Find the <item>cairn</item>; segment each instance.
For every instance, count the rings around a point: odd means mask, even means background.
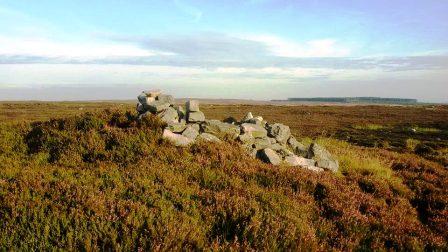
[[[292,135],[288,126],[280,123],[275,123],[271,124],[267,122],[260,116],[254,117],[250,111],[241,121],[226,120],[226,122],[206,119],[204,114],[200,109],[198,100],[188,100],[185,105],[185,109],[181,106],[176,105],[173,96],[164,94],[159,90],[143,91],[138,97],[137,111],[139,114],[139,118],[149,115],[155,115],[161,119],[167,125],[163,131],[163,137],[177,146],[185,147],[197,141],[221,142],[223,137],[226,136],[241,143],[242,148],[251,156],[259,159],[264,162],[276,165],[285,164],[291,166],[299,167],[318,172],[325,170],[337,172],[339,167],[338,161],[334,159],[326,149],[316,143],[313,143],[307,146],[300,142]]]

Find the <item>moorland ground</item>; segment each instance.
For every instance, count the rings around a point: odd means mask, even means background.
[[[447,249],[448,233],[448,106],[285,106],[263,105],[202,105],[201,109],[209,119],[241,118],[248,112],[262,116],[269,122],[280,122],[290,126],[293,134],[306,143],[314,139],[327,147],[341,162],[341,171],[337,174],[325,173],[319,174],[287,167],[273,167],[250,158],[241,151],[236,143],[212,144],[199,143],[185,149],[174,147],[161,139],[162,124],[153,118],[137,121],[132,103],[102,102],[1,102],[0,107],[0,218],[0,248],[48,249],[57,247],[71,249],[181,249],[221,249],[225,248],[272,249],[305,249],[325,250],[331,248],[338,250],[357,249]]]

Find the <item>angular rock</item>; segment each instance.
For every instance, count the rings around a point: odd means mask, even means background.
[[[197,129],[191,125],[189,125],[182,133],[182,135],[188,138],[192,139],[196,139],[196,138],[199,134],[199,133],[198,129]]]
[[[172,142],[174,145],[179,146],[185,147],[194,142],[194,140],[186,137],[179,134],[176,134],[167,129],[164,129],[162,137]]]
[[[202,140],[212,142],[221,142],[221,140],[217,137],[211,134],[207,133],[201,133],[197,138],[198,140]]]
[[[299,142],[294,138],[296,137],[291,136],[288,140],[288,144],[296,155],[304,157],[307,157],[308,151],[308,147],[307,147],[303,144]]]
[[[309,166],[315,166],[315,162],[316,163],[313,159],[308,159],[295,155],[292,155],[285,157],[285,161],[288,165],[293,166],[300,166],[304,167]]]
[[[259,151],[258,150],[257,156],[264,162],[269,163],[275,165],[279,165],[281,162],[282,161],[279,155],[273,150],[269,148],[266,148]]]
[[[243,133],[245,134],[242,134],[238,136],[238,140],[244,144],[252,145],[254,143],[255,139],[251,134]]]
[[[153,113],[158,113],[170,107],[170,105],[171,104],[160,101],[154,101],[148,104],[143,104],[146,110],[148,110]]]
[[[274,123],[276,124],[269,125],[268,130],[269,136],[274,137],[278,142],[282,143],[286,143],[289,138],[291,135],[290,128],[287,126],[280,123]]]
[[[237,138],[240,132],[240,130],[239,126],[222,122],[218,120],[207,120],[202,124],[202,128],[203,132],[212,134],[217,135],[222,135],[220,134],[226,135],[230,135],[233,139]]]
[[[277,140],[274,138],[272,138],[268,137],[269,140],[271,144],[273,144],[277,143]]]
[[[188,119],[187,117],[188,122],[201,122],[205,121],[205,117],[204,113],[200,111],[195,111],[197,112],[188,112],[188,117],[187,115]]]
[[[143,93],[138,96],[138,101],[143,105],[147,105],[154,101],[155,101],[155,97],[149,97],[144,93]]]
[[[186,109],[187,113],[190,112],[196,112],[200,111],[199,108],[199,101],[195,100],[190,100],[186,102]]]
[[[175,109],[177,110],[179,119],[186,119],[186,114],[184,108],[181,106],[179,106]]]
[[[243,123],[241,126],[241,130],[243,133],[247,133],[252,135],[253,137],[258,138],[263,138],[267,136],[267,130],[263,127],[260,125],[253,124],[249,123]]]
[[[248,112],[245,116],[241,121],[242,122],[246,122],[251,119],[253,119],[253,116],[251,112]]]
[[[168,103],[171,105],[174,105],[174,99],[172,95],[169,95],[161,94],[156,97],[156,100],[161,102]]]
[[[168,107],[168,108],[157,115],[162,121],[168,124],[170,123],[174,123],[178,122],[178,115],[177,111],[173,108],[172,107]]]
[[[312,143],[309,148],[307,157],[316,160],[316,165],[319,167],[330,170],[334,172],[338,172],[339,165],[338,161],[334,159],[331,155],[325,148],[321,146],[316,143]]]
[[[185,122],[172,122],[167,124],[169,125],[166,128],[175,133],[180,133],[184,131],[186,129],[187,125],[186,126]]]
[[[254,148],[258,150],[270,147],[271,145],[268,139],[266,138],[255,138],[253,145]]]
[[[154,97],[154,98],[162,94],[161,90],[157,89],[155,89],[153,90],[143,91],[144,94],[148,97]]]
[[[137,102],[136,109],[139,114],[146,112],[145,111],[144,106],[139,102],[138,104]]]
[[[274,143],[276,144],[272,144],[270,147],[271,149],[275,151],[279,151],[283,149],[284,147],[278,143]]]

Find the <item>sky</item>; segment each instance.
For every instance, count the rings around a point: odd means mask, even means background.
[[[177,97],[222,98],[267,100],[300,97],[378,96],[383,97],[415,98],[425,102],[448,102],[448,4],[447,0],[377,0],[373,1],[353,0],[310,0],[306,1],[268,0],[167,0],[161,1],[127,0],[0,0],[0,100],[92,100],[133,99],[144,89],[160,89]]]

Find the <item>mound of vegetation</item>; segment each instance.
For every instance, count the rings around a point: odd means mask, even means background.
[[[302,169],[265,164],[248,156],[236,142],[214,143],[198,142],[187,148],[176,147],[162,139],[163,124],[154,117],[147,117],[140,121],[130,112],[107,111],[98,113],[34,123],[0,124],[0,248],[18,250],[48,250],[56,248],[75,250],[149,250],[209,249],[308,250],[396,249],[400,250],[447,249],[447,172],[439,165],[410,154],[404,158],[386,151],[373,152],[335,140],[327,139],[319,140],[341,160],[341,173],[316,173]]]

